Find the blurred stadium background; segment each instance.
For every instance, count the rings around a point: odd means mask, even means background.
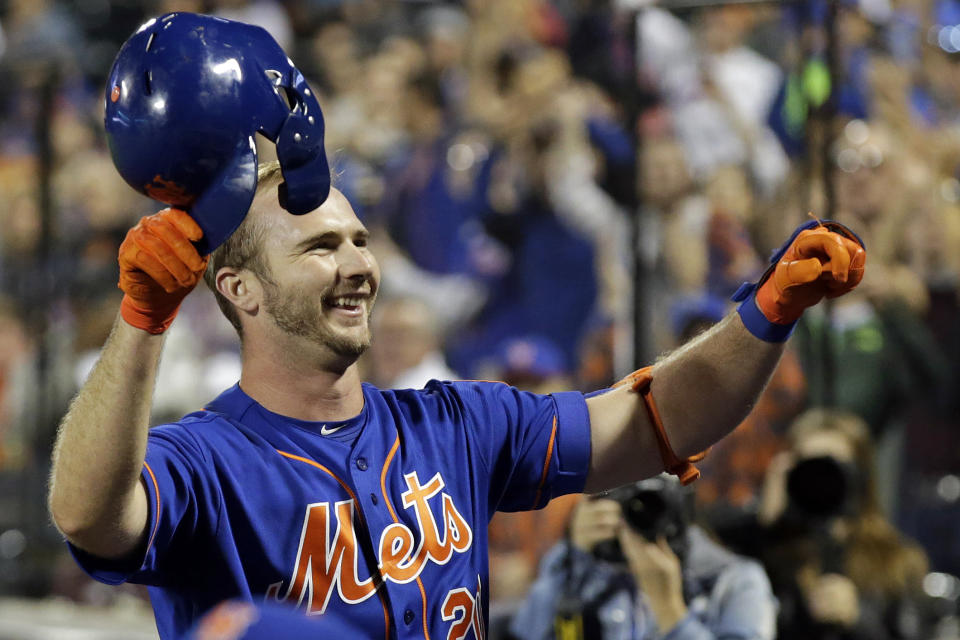
[[[0,3],[0,639],[156,638],[144,590],[100,586],[80,574],[46,515],[45,494],[50,448],[58,421],[108,333],[118,306],[116,251],[135,219],[160,208],[124,184],[112,166],[102,127],[103,80],[121,43],[147,18],[175,9],[209,13],[262,25],[287,50],[318,91],[327,121],[327,150],[336,179],[370,229],[385,273],[373,347],[363,363],[366,378],[382,386],[418,386],[431,377],[499,378],[536,391],[601,388],[722,316],[737,285],[758,276],[769,254],[809,212],[842,221],[861,233],[871,253],[867,276],[855,296],[805,317],[770,390],[742,429],[714,451],[697,489],[703,516],[716,530],[756,508],[769,461],[783,448],[786,425],[806,407],[835,405],[863,418],[877,446],[879,491],[885,515],[930,556],[926,593],[941,604],[937,638],[955,638],[960,566],[960,179],[960,0],[844,0],[750,1],[468,0],[448,3],[360,0],[8,0]],[[192,410],[238,379],[239,357],[232,331],[203,287],[189,296],[168,338],[154,411],[157,423]],[[538,513],[496,518],[491,535],[492,613],[503,617],[526,591],[541,553],[562,534],[570,500]]]

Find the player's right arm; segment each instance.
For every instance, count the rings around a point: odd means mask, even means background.
[[[53,453],[49,506],[53,521],[73,545],[103,558],[122,558],[131,555],[144,541],[148,519],[147,492],[140,478],[145,455],[154,384],[165,332],[176,314],[182,300],[201,278],[207,262],[190,243],[203,235],[199,227],[185,212],[169,209],[141,220],[128,234],[120,249],[120,287],[125,293],[118,318],[97,363],[61,423]]]
[[[164,336],[149,334],[128,324],[120,318],[116,323],[95,367],[61,423],[54,451],[49,498],[49,506],[54,522],[72,544],[92,554],[107,558],[126,557],[138,547],[145,533],[148,517],[146,488],[138,481],[146,450],[147,430],[156,372]]]

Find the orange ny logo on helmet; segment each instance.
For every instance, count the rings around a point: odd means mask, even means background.
[[[155,199],[170,205],[179,206],[184,206],[190,204],[194,199],[192,195],[187,193],[185,188],[177,183],[163,178],[160,174],[156,174],[150,183],[144,184],[144,190],[146,194]]]

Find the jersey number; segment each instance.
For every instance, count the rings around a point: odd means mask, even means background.
[[[481,601],[479,589],[480,582],[478,577],[478,590],[475,596],[463,587],[449,591],[442,605],[441,612],[443,621],[454,621],[448,632],[447,640],[462,640],[467,637],[468,632],[473,628],[475,639],[482,640],[484,636],[481,615]]]

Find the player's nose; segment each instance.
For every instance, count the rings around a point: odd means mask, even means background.
[[[338,267],[342,278],[353,280],[368,280],[373,278],[377,270],[377,265],[375,259],[365,247],[360,247],[350,242],[345,242],[338,253]]]

